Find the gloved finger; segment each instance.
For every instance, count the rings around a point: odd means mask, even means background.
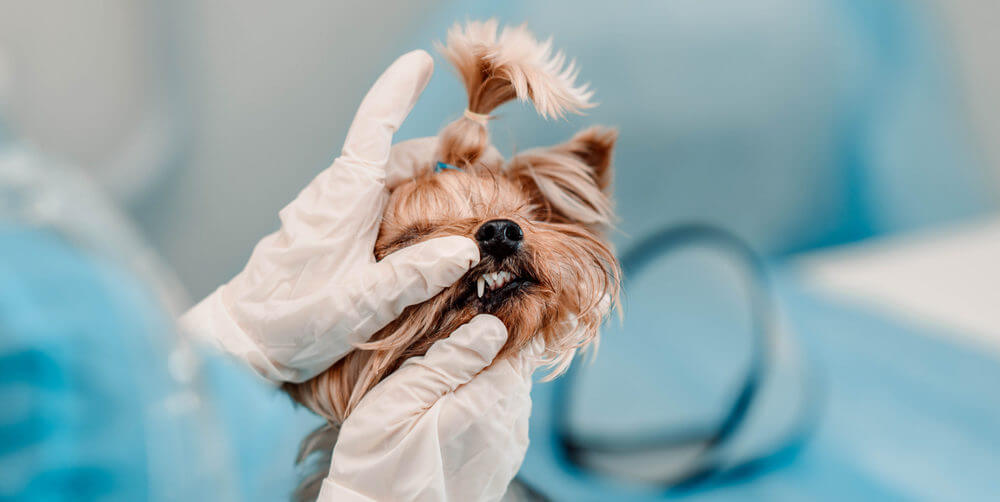
[[[434,343],[424,356],[410,358],[389,378],[396,386],[393,393],[398,400],[412,399],[425,406],[430,406],[443,396],[469,382],[491,364],[507,340],[507,329],[498,318],[487,314],[480,314],[445,338]]]
[[[531,393],[533,372],[545,362],[546,346],[543,336],[536,336],[517,354],[501,361],[497,361],[467,384],[460,387],[447,397],[450,401],[449,406],[442,409],[439,419],[438,428],[442,444],[463,440],[471,435],[489,435],[483,440],[500,441],[504,438],[511,444],[526,448],[528,443],[528,423],[532,406]]]
[[[514,357],[496,361],[467,384],[463,385],[442,400],[447,400],[447,406],[442,406],[438,425],[439,433],[442,443],[446,443],[456,438],[475,432],[466,430],[471,427],[482,428],[488,423],[490,429],[496,429],[488,433],[495,438],[511,433],[516,421],[530,414],[531,404],[530,394],[532,383],[530,372],[524,375],[518,362]]]
[[[496,413],[505,414],[497,411],[497,406],[506,409],[523,402],[522,398],[527,399],[530,407],[530,391],[532,384],[532,374],[544,360],[546,348],[544,338],[536,335],[527,345],[516,354],[501,361],[496,361],[488,368],[479,374],[470,382],[455,390],[453,398],[462,405],[449,407],[453,413],[464,417],[453,422],[457,428],[460,421],[473,419],[472,415],[480,416],[484,413]]]
[[[411,179],[423,170],[432,168],[433,158],[438,146],[438,137],[424,137],[401,142],[392,146],[386,168],[386,187],[391,190],[400,184]]]
[[[375,281],[361,300],[374,312],[373,322],[384,325],[397,317],[408,306],[428,300],[463,276],[471,267],[478,263],[480,258],[478,245],[470,239],[460,236],[448,236],[428,240],[402,249],[387,256],[373,266],[373,270],[369,274]]]
[[[388,160],[393,136],[414,105],[417,99],[427,85],[433,71],[433,58],[423,50],[416,50],[401,56],[382,74],[364,98],[349,129],[339,161],[349,164],[374,167],[381,170]]]

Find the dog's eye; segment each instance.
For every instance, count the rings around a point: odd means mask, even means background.
[[[392,239],[386,247],[391,250],[395,250],[415,243],[430,232],[430,228],[419,225],[413,225],[405,228],[399,235]]]

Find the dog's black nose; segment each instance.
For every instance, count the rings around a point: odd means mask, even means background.
[[[482,253],[498,258],[503,258],[512,254],[518,249],[523,239],[523,231],[514,221],[503,219],[489,220],[479,228],[475,235]]]

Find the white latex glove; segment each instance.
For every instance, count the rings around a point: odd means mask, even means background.
[[[318,501],[493,501],[501,498],[521,465],[528,445],[531,376],[544,352],[544,341],[539,337],[518,355],[498,361],[486,370],[507,340],[507,328],[495,317],[483,314],[476,317],[446,338],[435,343],[424,356],[409,359],[396,371],[370,391],[343,424],[332,457],[331,470],[321,489]]]
[[[433,60],[425,51],[414,51],[399,58],[384,72],[365,97],[350,128],[340,157],[316,178],[280,213],[281,229],[259,241],[243,271],[180,318],[181,330],[214,344],[243,359],[261,375],[275,381],[303,382],[324,370],[399,315],[405,307],[425,301],[455,281],[480,260],[478,247],[473,240],[458,236],[434,239],[403,249],[376,263],[373,251],[382,214],[388,199],[387,187],[411,177],[418,160],[425,163],[433,154],[437,139],[429,138],[402,143],[390,149],[392,137],[425,87],[433,70]]]

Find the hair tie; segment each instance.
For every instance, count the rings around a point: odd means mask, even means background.
[[[434,173],[440,173],[446,170],[453,170],[461,172],[464,172],[464,170],[458,167],[439,161],[438,161],[434,169]]]
[[[487,124],[490,117],[488,114],[482,114],[473,112],[469,109],[465,109],[463,113],[464,117],[479,123],[485,127]]]

